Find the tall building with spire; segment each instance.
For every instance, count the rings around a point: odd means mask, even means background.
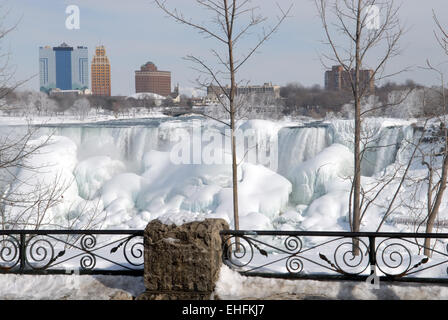
[[[46,92],[56,88],[63,90],[83,90],[89,87],[88,53],[88,48],[83,46],[72,47],[63,42],[59,47],[53,47],[47,46],[39,48],[40,82],[40,90]]]
[[[96,52],[91,64],[92,91],[92,95],[107,96],[111,96],[111,68],[109,60],[106,54],[106,50],[104,46],[99,46],[96,48]]]

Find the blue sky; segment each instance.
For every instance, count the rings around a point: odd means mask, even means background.
[[[166,17],[151,0],[10,0],[5,2],[2,10],[10,9],[6,24],[11,24],[20,19],[18,27],[2,44],[2,49],[8,49],[11,53],[11,65],[15,68],[17,80],[27,78],[38,73],[38,47],[45,45],[57,46],[64,41],[73,46],[82,45],[88,46],[91,60],[95,45],[105,44],[112,66],[112,93],[126,95],[134,93],[134,71],[147,61],[152,61],[162,70],[172,71],[173,85],[179,83],[183,88],[194,87],[197,73],[189,62],[183,59],[186,55],[191,54],[209,58],[214,42]],[[321,45],[324,35],[312,0],[277,0],[281,7],[293,3],[292,17],[287,20],[273,37],[241,71],[239,76],[253,84],[258,84],[270,81],[276,84],[282,85],[292,82],[298,82],[304,85],[323,84],[323,76],[324,68],[319,59],[319,53],[329,50]],[[403,54],[390,65],[391,72],[407,66],[414,66],[413,71],[398,76],[393,79],[400,83],[409,77],[423,84],[434,84],[438,81],[436,76],[417,67],[424,65],[427,58],[437,63],[447,60],[436,44],[433,35],[432,9],[436,10],[442,23],[448,27],[448,7],[445,0],[403,0],[400,14],[401,20],[409,30],[402,40]],[[204,22],[207,17],[188,0],[168,0],[167,3],[182,10],[185,14]],[[81,12],[81,30],[66,30],[65,25],[66,16],[65,11],[68,5],[78,5]],[[274,22],[278,12],[273,1],[253,0],[254,4],[260,5],[260,12]],[[38,90],[39,86],[37,76],[24,85],[24,88]]]

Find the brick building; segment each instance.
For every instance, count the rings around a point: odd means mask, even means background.
[[[109,60],[106,55],[106,51],[104,46],[100,46],[96,48],[96,53],[92,61],[91,67],[92,89],[92,94],[102,96],[111,96],[111,68]]]
[[[147,62],[145,65],[141,66],[140,70],[135,71],[135,83],[136,93],[154,93],[163,96],[168,97],[171,93],[171,72],[167,71],[159,71],[155,65],[155,64],[151,62]]]
[[[350,76],[354,79],[355,77],[355,70],[351,68],[350,73],[346,71],[343,66],[333,66],[332,69],[325,72],[325,90],[352,90]],[[362,69],[364,70],[360,70],[360,79],[361,89],[366,89],[368,93],[373,94],[375,90],[374,79],[373,74],[373,70]]]

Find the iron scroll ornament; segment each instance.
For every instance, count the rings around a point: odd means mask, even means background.
[[[0,245],[0,270],[4,270],[7,271],[12,269],[18,265],[20,261],[20,244],[19,240],[15,237],[11,235],[1,236]]]

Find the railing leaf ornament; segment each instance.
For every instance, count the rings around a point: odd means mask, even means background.
[[[60,258],[64,256],[66,251],[65,250],[61,250],[51,261],[50,259],[50,264],[54,263],[55,262]]]
[[[112,248],[110,251],[111,254],[116,253],[120,247],[121,247],[124,242],[121,243],[117,246]]]
[[[334,269],[337,272],[341,274],[345,274],[344,273],[343,271],[339,269],[339,267],[332,263],[324,254],[320,253],[319,254],[319,258],[329,264],[333,270]]]
[[[426,257],[424,258],[418,263],[413,266],[410,270],[416,269],[423,265],[424,264],[425,264],[430,260],[428,259],[430,258]]]
[[[268,255],[267,251],[264,251],[266,250],[260,248],[257,244],[251,241],[252,246],[257,249],[260,253],[262,255],[266,257],[268,257]],[[250,241],[249,239],[248,241]]]

